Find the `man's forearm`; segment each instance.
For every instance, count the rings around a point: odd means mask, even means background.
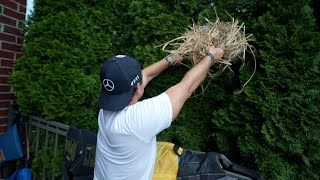
[[[180,82],[166,90],[165,93],[169,96],[172,107],[173,117],[172,121],[176,118],[185,102],[205,78],[212,64],[212,62],[209,56],[206,56],[186,73],[186,74]]]
[[[186,74],[180,82],[166,90],[165,92],[169,97],[172,107],[173,120],[176,118],[180,111],[183,105],[186,101],[196,89],[202,82],[205,78],[212,64],[220,61],[222,57],[224,52],[221,48],[215,48],[214,46],[210,46],[212,47],[209,47],[209,51],[212,55],[206,56],[186,73]]]
[[[212,62],[209,56],[206,56],[196,65],[187,72],[179,84],[188,91],[188,96],[190,96],[202,82],[205,78],[212,64]]]
[[[168,62],[167,62],[165,58],[147,67],[142,70],[143,80],[143,84],[145,88],[149,82],[154,78],[158,76],[162,71],[166,69],[170,66]]]

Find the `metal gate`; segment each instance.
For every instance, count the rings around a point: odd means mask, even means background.
[[[28,136],[28,142],[22,140],[22,145],[26,147],[29,143],[29,148],[25,148],[26,153],[30,154],[32,164],[31,166],[33,178],[34,180],[41,179],[45,180],[49,179],[53,180],[62,178],[61,167],[63,159],[63,155],[66,142],[66,136],[69,126],[62,123],[47,120],[39,117],[33,116],[28,116],[22,115],[20,111],[14,107],[9,107],[9,120],[13,123],[19,123],[23,128],[25,124],[28,133],[21,136]]]

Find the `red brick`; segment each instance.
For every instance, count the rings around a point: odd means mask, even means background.
[[[0,108],[8,108],[10,103],[10,101],[5,101],[0,103]]]
[[[0,117],[3,116],[8,116],[8,109],[4,109],[0,110]]]
[[[18,58],[22,57],[23,54],[21,53],[16,53],[16,59],[20,59]]]
[[[0,108],[8,108],[10,103],[10,101],[5,101],[0,103]]]
[[[16,52],[20,52],[21,51],[21,47],[23,46],[16,44],[15,44],[4,42],[2,44],[2,49],[4,50]]]
[[[17,28],[10,27],[5,25],[4,28],[4,32],[19,36],[23,37],[21,36],[23,36],[22,30]]]
[[[16,40],[16,37],[14,36],[2,33],[0,33],[0,40],[3,40],[9,42],[14,42],[15,44]],[[1,14],[0,17],[1,19]]]
[[[28,0],[12,0],[14,1],[25,6],[26,6],[26,1]]]
[[[17,98],[13,95],[15,94],[0,94],[0,100],[14,100]]]
[[[21,52],[21,47],[23,46],[15,44],[14,44],[3,42],[2,45],[2,49],[5,50],[16,52]]]
[[[13,61],[14,57],[14,53],[13,52],[3,51],[0,50],[0,57],[3,58],[12,59]]]
[[[1,59],[0,62],[0,66],[9,67],[13,67],[13,60],[11,60]]]
[[[18,8],[17,3],[13,2],[9,0],[0,0],[0,4],[1,4],[6,7],[9,7],[13,9],[17,10],[17,6]]]
[[[12,73],[12,68],[6,68],[0,67],[0,75],[8,75]]]
[[[21,37],[17,37],[17,39],[16,43],[18,44],[22,44],[23,42],[23,38]]]
[[[16,26],[16,20],[13,19],[2,15],[0,15],[0,22],[8,25],[15,26]]]
[[[7,77],[0,77],[0,84],[9,84],[9,78]],[[2,99],[0,99],[0,100],[4,100]]]
[[[11,87],[9,86],[5,86],[1,85],[0,88],[0,92],[10,92]],[[2,101],[0,104],[0,108],[2,105]]]
[[[7,8],[4,8],[4,14],[13,18],[20,20],[24,20],[25,18],[25,14],[20,13]]]
[[[26,7],[21,5],[19,5],[19,12],[22,13],[26,14]]]
[[[2,133],[6,132],[7,128],[7,124],[4,126],[0,126],[0,134],[4,134]]]
[[[0,125],[8,124],[8,118],[7,117],[4,117],[0,118]]]

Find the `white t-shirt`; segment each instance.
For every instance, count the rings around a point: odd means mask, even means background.
[[[163,130],[169,127],[172,121],[172,108],[170,100],[167,94],[163,93],[161,95],[141,101],[129,106],[122,110],[117,112],[108,111],[100,109],[98,120],[99,122],[99,129],[97,143],[95,166],[94,175],[94,180],[140,180],[152,180],[154,165],[156,158],[156,135]]]

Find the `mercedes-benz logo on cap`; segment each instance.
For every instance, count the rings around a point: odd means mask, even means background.
[[[109,91],[113,91],[114,89],[114,83],[109,79],[104,79],[103,81],[103,85],[106,90]]]

